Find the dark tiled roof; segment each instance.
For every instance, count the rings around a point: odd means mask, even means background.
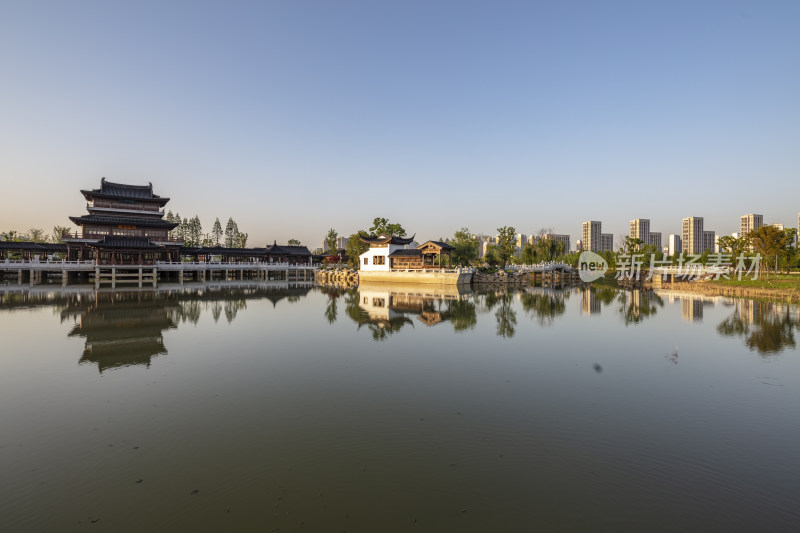
[[[128,198],[142,200],[153,200],[163,204],[169,201],[169,198],[163,198],[153,193],[152,183],[142,186],[117,183],[108,181],[102,177],[100,189],[86,190],[81,191],[84,195],[114,198]]]
[[[137,249],[158,248],[164,248],[162,246],[152,243],[149,237],[110,236],[106,236],[92,246],[99,248],[133,248]]]
[[[148,217],[122,216],[118,216],[94,214],[90,214],[79,217],[68,217],[77,225],[89,224],[108,225],[126,225],[146,227],[171,229],[176,228],[178,224],[173,222],[169,222],[165,220]]]
[[[16,251],[37,251],[51,253],[62,252],[66,252],[67,248],[65,244],[57,243],[42,243],[26,241],[0,241],[0,249]]]
[[[419,246],[419,248],[421,248],[426,245],[430,243],[438,246],[445,250],[452,250],[455,248],[454,247],[445,242],[429,240]]]
[[[297,246],[279,245],[275,244],[266,247],[266,254],[271,255],[295,255],[310,256],[312,255],[306,246]]]
[[[414,236],[407,238],[400,237],[392,235],[380,235],[376,237],[363,237],[359,236],[359,239],[363,242],[369,244],[388,244],[405,245],[409,244],[414,240]]]
[[[399,249],[401,250],[396,250],[389,254],[389,257],[420,257],[422,254],[421,250],[417,249]]]
[[[213,255],[236,255],[261,256],[265,254],[265,248],[229,248],[221,246],[213,246],[211,247],[181,247],[180,252],[184,254]]]

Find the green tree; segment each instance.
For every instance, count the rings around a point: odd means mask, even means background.
[[[17,231],[13,230],[9,230],[11,231],[0,233],[0,240],[8,242],[15,242],[20,240],[20,237]]]
[[[535,247],[529,243],[525,243],[521,251],[520,258],[523,264],[529,265],[535,263],[537,258],[537,252]]]
[[[225,239],[225,247],[229,248],[233,248],[237,239],[238,232],[238,227],[234,220],[230,216],[227,222],[224,233]]]
[[[503,268],[507,265],[514,253],[516,248],[516,239],[515,237],[516,231],[514,227],[504,226],[497,229],[498,233],[497,244],[495,248],[499,261]]]
[[[29,228],[29,229],[26,235],[27,239],[33,242],[47,242],[47,236],[43,229],[37,228]]]
[[[238,248],[246,248],[247,246],[248,234],[243,232],[238,232],[238,227],[237,229],[236,235],[233,247]]]
[[[293,238],[288,240],[288,246],[301,246],[301,241],[297,239],[293,239]]]
[[[326,251],[332,255],[337,255],[337,242],[338,234],[335,229],[331,228],[327,233],[325,239],[325,243]]]
[[[770,226],[763,226],[752,231],[747,235],[755,251],[761,254],[766,261],[765,270],[769,271],[769,268],[774,265],[774,271],[777,272],[780,259],[785,258],[788,265],[793,254],[792,249],[794,245],[795,229],[780,229],[777,227],[769,225]]]
[[[346,254],[348,257],[348,267],[354,269],[358,269],[360,264],[359,261],[359,256],[369,249],[369,245],[361,241],[360,237],[368,238],[369,234],[363,230],[359,230],[358,232],[353,234],[349,237],[346,249]]]
[[[61,241],[63,233],[68,233],[70,228],[66,226],[61,226],[55,225],[53,229],[51,236],[51,242],[56,243],[62,242]]]
[[[220,239],[223,234],[223,230],[218,216],[214,221],[211,234],[213,239],[213,244],[220,245]]]
[[[391,223],[385,218],[377,217],[373,220],[373,224],[369,231],[371,236],[384,235],[392,235],[400,237],[405,237],[406,232],[399,223]]]
[[[495,267],[500,264],[500,259],[496,250],[496,246],[492,245],[488,245],[484,257],[484,262],[491,267]]]
[[[451,259],[453,264],[463,266],[468,266],[475,262],[479,256],[478,241],[474,239],[466,227],[463,227],[454,233],[454,238],[448,243],[455,248],[451,253]]]

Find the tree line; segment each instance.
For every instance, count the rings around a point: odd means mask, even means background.
[[[10,230],[6,232],[0,232],[0,241],[13,242],[26,242],[49,243],[60,243],[62,238],[63,233],[67,233],[71,230],[65,226],[54,226],[50,235],[44,230],[40,228],[30,228],[27,232],[21,233],[15,230]]]
[[[224,231],[218,216],[214,221],[211,232],[204,234],[201,222],[197,215],[190,219],[182,218],[178,212],[174,214],[169,210],[165,217],[166,221],[179,224],[169,232],[169,239],[183,239],[187,247],[200,246],[207,247],[220,245],[229,248],[243,248],[247,247],[248,234],[240,231],[237,224],[232,218],[228,219]]]

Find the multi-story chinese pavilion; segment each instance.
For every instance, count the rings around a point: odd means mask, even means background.
[[[79,232],[64,235],[62,240],[67,244],[67,260],[79,260],[96,259],[98,264],[117,265],[142,265],[153,264],[158,260],[179,260],[179,253],[183,240],[169,239],[169,232],[179,224],[164,220],[164,205],[171,200],[154,194],[152,183],[143,186],[112,183],[102,177],[100,189],[80,190],[87,201],[88,215],[69,218],[81,228]]]

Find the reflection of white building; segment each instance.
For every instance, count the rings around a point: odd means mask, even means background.
[[[450,319],[447,301],[467,299],[472,292],[468,287],[460,286],[447,286],[437,287],[426,285],[395,286],[388,284],[361,284],[358,289],[359,301],[359,307],[367,314],[362,323],[371,323],[383,327],[411,321],[407,315],[416,315],[420,321],[430,326]]]
[[[682,312],[682,318],[685,320],[690,322],[701,321],[703,317],[703,300],[698,298],[681,298]]]
[[[595,314],[599,314],[601,310],[601,305],[600,301],[596,297],[594,291],[588,289],[583,291],[582,296],[582,313],[590,315]]]

